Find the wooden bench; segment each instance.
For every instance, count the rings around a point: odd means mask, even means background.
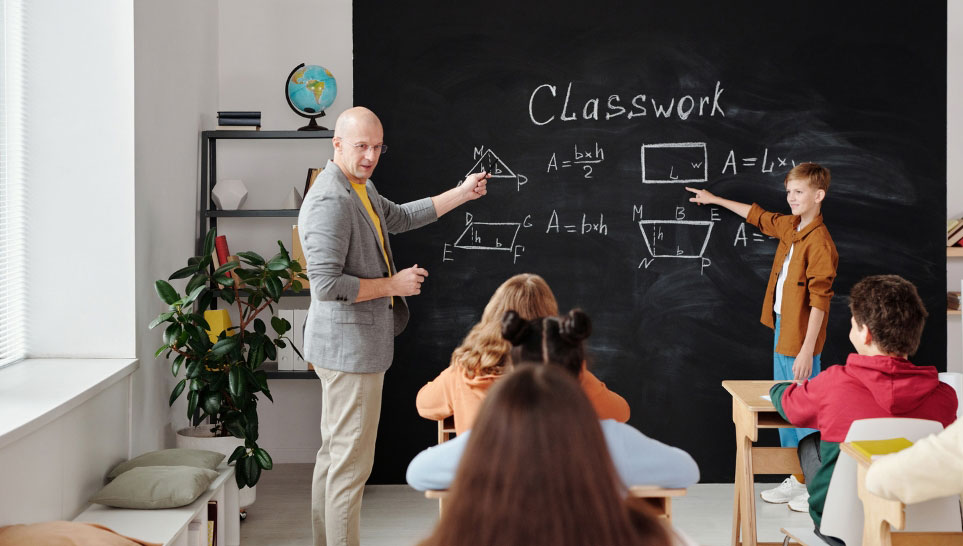
[[[177,508],[150,510],[124,509],[92,504],[73,521],[96,523],[107,527],[120,534],[169,546],[208,546],[208,501],[217,501],[216,546],[240,546],[238,491],[234,475],[234,467],[223,464],[218,467],[219,475],[205,492],[190,505]]]

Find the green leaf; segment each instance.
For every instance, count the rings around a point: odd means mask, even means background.
[[[206,330],[211,330],[210,326],[206,320],[201,314],[195,313],[187,314],[187,318],[196,325]]]
[[[253,372],[255,380],[259,386],[262,391],[267,391],[268,387],[268,380],[266,372],[263,370],[258,370]]]
[[[288,253],[281,240],[277,240],[277,243],[279,247],[280,254],[281,254],[286,257],[288,257]]]
[[[180,395],[183,391],[186,383],[186,379],[181,379],[176,385],[173,390],[169,399],[169,406],[172,406],[175,401]]]
[[[185,359],[185,355],[179,355],[173,360],[171,369],[173,377],[176,377],[179,371],[181,366]]]
[[[238,252],[237,255],[238,257],[247,263],[257,266],[264,265],[265,261],[261,256],[254,252]]]
[[[267,264],[267,268],[272,271],[282,271],[288,269],[290,262],[288,258],[284,256],[279,255],[272,258]]]
[[[274,342],[275,345],[280,348],[286,348],[287,344],[283,340],[282,338],[277,338]]]
[[[290,324],[286,320],[281,318],[277,316],[271,316],[271,323],[272,327],[277,334],[282,335],[290,329]]]
[[[188,296],[184,299],[183,304],[184,306],[188,306],[195,301],[202,292],[208,288],[204,285],[196,287],[193,290],[189,291]]]
[[[242,461],[244,459],[239,459],[235,467],[235,477],[236,483],[238,488],[241,489],[247,486],[247,478]]]
[[[228,390],[235,402],[243,396],[245,391],[244,386],[241,369],[237,366],[233,366],[229,372],[229,386]]]
[[[175,322],[169,325],[166,329],[163,335],[163,342],[168,345],[172,345],[176,342],[177,338],[181,331],[181,325]]]
[[[281,297],[283,286],[279,279],[275,276],[271,275],[265,278],[265,289],[268,294],[272,299],[277,300]]]
[[[276,348],[273,344],[269,343],[262,346],[267,359],[273,361],[277,360],[277,352]]]
[[[154,354],[154,358],[156,358],[163,352],[168,349],[168,347],[165,343],[165,345],[160,347],[156,350]]]
[[[205,239],[201,254],[201,258],[206,257],[211,255],[214,250],[214,246],[216,235],[216,228],[212,227],[208,232],[205,237]]]
[[[197,311],[201,313],[209,309],[215,297],[214,291],[208,291],[203,293],[197,302]]]
[[[233,452],[228,460],[228,464],[229,464],[237,460],[245,454],[247,450],[246,450],[245,446],[237,446]]]
[[[238,343],[237,337],[226,337],[220,340],[211,348],[211,352],[214,356],[219,357],[226,355],[237,347]]]
[[[262,300],[262,296],[256,292],[250,295],[248,299],[248,303],[255,308],[259,306]]]
[[[255,319],[254,324],[254,330],[259,334],[264,335],[266,332],[266,326],[264,322],[260,319]]]
[[[260,343],[252,344],[250,350],[248,357],[248,363],[251,369],[256,368],[262,364],[266,357],[264,347],[264,342]]]
[[[230,305],[235,302],[235,296],[232,290],[220,290],[220,298]]]
[[[172,317],[176,313],[173,311],[169,311],[164,313],[163,313],[154,319],[149,325],[149,329],[153,329],[158,325],[166,321]],[[157,356],[155,353],[155,357]]]
[[[258,482],[261,473],[261,469],[256,458],[254,457],[247,457],[242,464],[245,468],[245,472],[247,475],[247,483],[252,486]]]
[[[219,284],[226,287],[234,286],[234,281],[233,277],[225,275],[214,276],[214,280]]]
[[[161,300],[168,304],[172,304],[179,299],[177,291],[167,282],[163,280],[157,280],[155,283],[155,290]]]
[[[210,415],[217,415],[220,411],[222,402],[222,398],[220,392],[210,392],[203,398],[203,409]]]
[[[303,285],[302,284],[299,280],[294,280],[291,285],[291,289],[295,292],[299,292],[303,289]]]
[[[289,269],[292,271],[296,273],[300,273],[303,269],[300,263],[301,262],[295,261],[297,260],[293,260],[290,262]]]
[[[187,416],[192,421],[197,407],[198,399],[198,393],[193,391],[188,394],[188,401]]]
[[[172,280],[177,279],[186,278],[192,275],[197,272],[198,268],[196,264],[192,265],[189,265],[176,271],[169,276],[168,280]]]
[[[240,266],[240,262],[232,261],[221,266],[215,270],[213,274],[215,277],[226,274],[228,272]]]
[[[273,462],[269,454],[264,450],[260,448],[254,448],[254,456],[258,464],[262,469],[267,470],[271,470],[273,467]]]
[[[230,420],[225,423],[225,426],[230,433],[235,437],[240,438],[245,438],[245,431],[243,425],[239,421],[239,419],[233,419],[235,420]]]
[[[209,276],[203,271],[198,273],[193,277],[190,280],[185,288],[186,292],[190,293],[199,287],[204,285],[208,282]]]

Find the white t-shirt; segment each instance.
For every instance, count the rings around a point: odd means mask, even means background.
[[[781,309],[783,289],[787,274],[787,270],[794,250],[794,245],[791,245],[779,274],[775,291],[774,312],[777,314],[781,314]]]

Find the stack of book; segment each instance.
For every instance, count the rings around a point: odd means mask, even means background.
[[[218,130],[260,130],[261,124],[261,111],[218,111]]]
[[[960,310],[961,305],[961,292],[957,291],[947,291],[947,308],[954,310]]]
[[[963,222],[963,218],[960,219],[947,220],[947,246],[963,246]]]

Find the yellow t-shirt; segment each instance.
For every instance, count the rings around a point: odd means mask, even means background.
[[[357,184],[352,182],[351,185],[360,198],[365,208],[377,231],[381,244],[382,251],[390,276],[392,273],[390,263],[388,259],[385,247],[385,241],[380,221],[372,206],[368,196],[365,184]]]

